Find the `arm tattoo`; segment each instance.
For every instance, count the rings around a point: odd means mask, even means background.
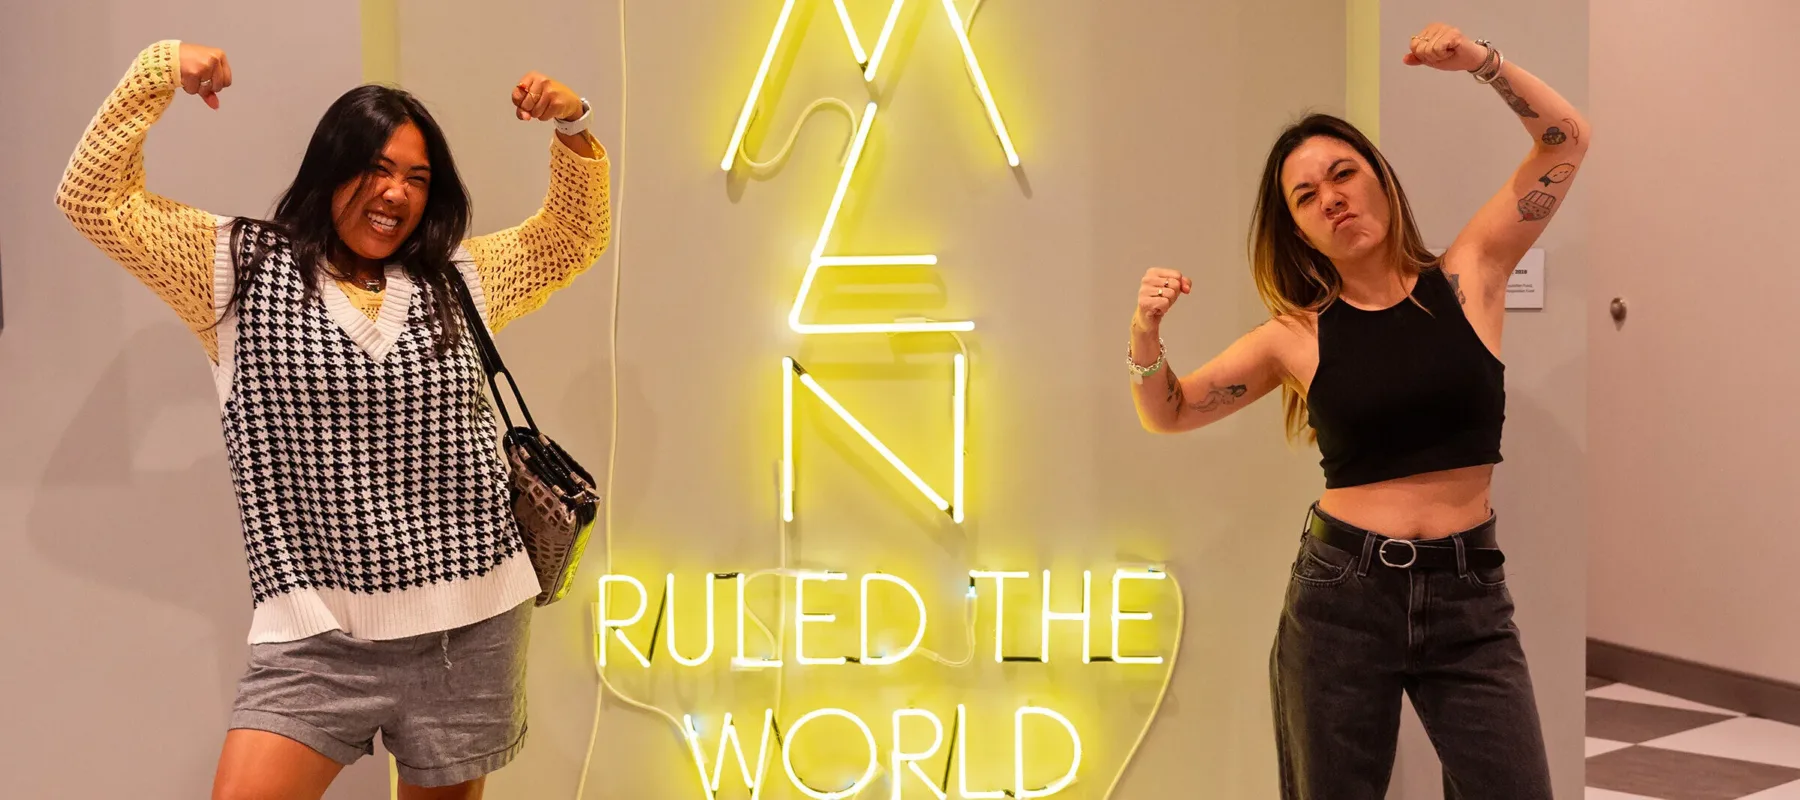
[[[1553,213],[1558,201],[1556,197],[1541,191],[1533,190],[1518,201],[1518,209],[1521,214],[1521,222],[1536,222],[1546,219]]]
[[[1492,83],[1496,90],[1518,115],[1525,118],[1536,118],[1540,115],[1533,110],[1526,101],[1512,90],[1510,83],[1506,78],[1495,78]]]
[[[1568,135],[1556,126],[1550,126],[1542,136],[1542,141],[1548,146],[1557,146],[1562,144],[1568,139]]]
[[[1460,286],[1460,274],[1450,273],[1447,276],[1454,290],[1459,305],[1466,305],[1466,296]]]
[[[1518,209],[1521,215],[1521,222],[1537,222],[1547,218],[1553,214],[1558,202],[1558,198],[1544,191],[1533,190],[1518,201]],[[1538,180],[1547,189],[1553,185],[1567,181],[1577,169],[1571,163],[1562,163],[1552,168]]]
[[[1172,370],[1166,365],[1164,367],[1168,392],[1167,402],[1178,406],[1185,402],[1184,392],[1179,381],[1175,376]]]
[[[1190,407],[1198,411],[1209,412],[1225,405],[1234,405],[1237,399],[1245,395],[1247,389],[1246,385],[1236,384],[1225,387],[1215,387],[1202,399],[1193,403]]]
[[[1565,118],[1562,120],[1569,128],[1569,135],[1574,139],[1576,143],[1580,143],[1580,133],[1577,125],[1573,119]]]
[[[1570,178],[1576,170],[1575,165],[1568,163],[1562,163],[1552,168],[1543,176],[1538,179],[1547,188],[1554,184],[1564,182]]]

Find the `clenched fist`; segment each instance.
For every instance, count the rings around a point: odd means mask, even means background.
[[[222,50],[183,42],[179,48],[179,78],[183,90],[190,94],[199,95],[208,106],[216,110],[219,106],[218,92],[231,85],[233,75],[225,54]]]
[[[1150,268],[1141,281],[1133,323],[1134,327],[1148,331],[1157,329],[1163,316],[1170,310],[1178,297],[1191,292],[1191,280],[1174,270],[1161,268]]]
[[[578,119],[585,113],[581,97],[565,85],[537,72],[531,72],[524,76],[515,87],[512,93],[512,101],[515,106],[515,114],[519,120],[556,120],[571,121]]]
[[[1409,51],[1402,61],[1409,66],[1427,65],[1443,71],[1472,71],[1481,67],[1488,55],[1486,47],[1466,38],[1460,30],[1452,26],[1435,22],[1409,40]]]

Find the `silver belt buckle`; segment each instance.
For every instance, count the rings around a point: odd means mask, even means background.
[[[1404,539],[1386,539],[1378,549],[1378,554],[1383,564],[1389,567],[1399,569],[1407,569],[1415,563],[1417,558],[1417,547],[1412,541]],[[1397,542],[1403,544],[1409,548],[1409,557],[1406,562],[1398,564],[1390,561],[1386,551],[1388,546]]]

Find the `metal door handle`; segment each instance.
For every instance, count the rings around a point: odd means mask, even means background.
[[[1610,312],[1612,319],[1616,322],[1622,322],[1625,318],[1627,314],[1627,304],[1622,298],[1616,297],[1612,299],[1610,306]]]

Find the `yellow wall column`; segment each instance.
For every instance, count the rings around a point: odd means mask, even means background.
[[[1380,141],[1380,89],[1381,55],[1380,0],[1346,0],[1347,21],[1346,108],[1349,121],[1379,147]]]

